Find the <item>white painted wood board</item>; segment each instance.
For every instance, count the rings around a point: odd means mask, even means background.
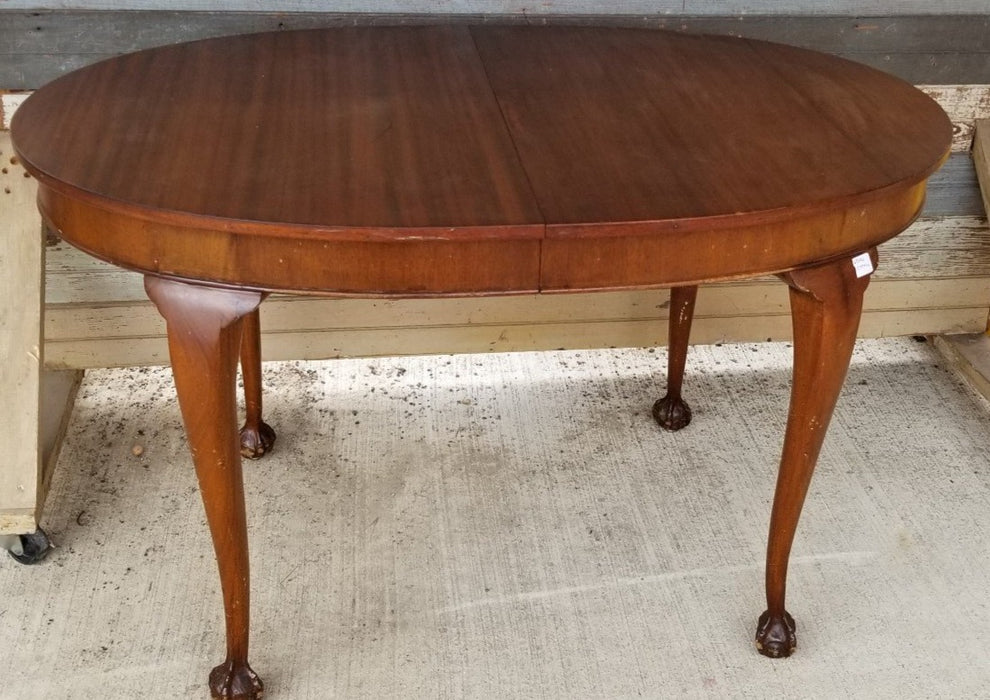
[[[11,120],[16,110],[30,94],[30,92],[10,92],[0,94],[0,128],[5,129],[9,129]]]
[[[952,148],[953,152],[967,152],[973,143],[976,119],[980,117],[990,115],[990,84],[970,84],[968,85],[922,85],[916,86],[937,101],[949,116],[953,124],[953,137]]]

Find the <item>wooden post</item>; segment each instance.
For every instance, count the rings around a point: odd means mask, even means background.
[[[17,163],[8,133],[2,132],[0,137],[0,209],[4,213],[0,219],[0,398],[0,423],[9,437],[0,464],[0,534],[26,533],[35,531],[42,475],[42,458],[39,438],[42,355],[43,272],[44,258],[41,226],[37,215],[30,217],[37,186]]]
[[[9,438],[0,461],[0,536],[34,533],[83,371],[44,371],[43,360],[44,250],[42,227],[35,203],[36,184],[16,161],[8,133],[0,130],[0,422]]]
[[[982,195],[985,210],[990,218],[990,118],[976,119],[973,147],[973,159]]]
[[[982,196],[985,212],[990,218],[990,118],[976,119],[974,129],[974,136],[972,152],[974,164]],[[987,332],[990,333],[990,321],[989,319]]]

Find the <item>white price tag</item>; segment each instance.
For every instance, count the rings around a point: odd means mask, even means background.
[[[874,269],[873,263],[869,253],[863,253],[852,258],[852,261],[857,278],[861,278],[872,273]]]

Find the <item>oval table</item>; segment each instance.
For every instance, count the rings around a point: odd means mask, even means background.
[[[759,619],[755,644],[767,656],[788,656],[795,647],[794,621],[784,608],[786,568],[800,510],[847,369],[877,245],[901,232],[920,211],[928,178],[948,155],[952,126],[936,103],[906,83],[861,65],[797,48],[733,38],[590,27],[441,26],[354,28],[261,34],[199,41],[122,56],[76,71],[40,89],[21,106],[11,124],[17,153],[39,184],[39,205],[45,221],[69,242],[100,258],[144,273],[148,293],[166,319],[174,377],[217,556],[226,613],[227,659],[209,675],[213,697],[257,698],[263,685],[248,665],[248,556],[240,451],[254,457],[269,449],[275,434],[261,419],[258,307],[268,291],[394,297],[541,293],[651,287],[672,288],[668,391],[653,413],[665,428],[678,429],[691,418],[680,388],[697,284],[773,273],[789,285],[794,329],[794,375],[790,410],[771,517],[766,572],[767,609]],[[244,368],[248,417],[238,444],[235,377],[239,353]]]

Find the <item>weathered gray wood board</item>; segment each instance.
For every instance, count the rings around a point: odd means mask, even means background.
[[[932,3],[928,0],[627,0],[612,3],[599,0],[546,0],[537,4],[526,0],[336,0],[317,2],[310,0],[174,0],[167,4],[177,10],[310,12],[314,10],[363,13],[374,12],[433,13],[438,14],[461,13],[491,13],[541,15],[602,13],[625,14],[736,14],[740,13],[789,14],[852,14],[871,15],[893,13],[906,14],[932,12]],[[9,7],[18,9],[153,10],[162,7],[162,0],[6,0]],[[986,9],[983,0],[946,0],[938,4],[938,12],[945,14],[976,13]]]
[[[356,24],[436,23],[441,12],[440,22],[606,23],[694,32],[732,34],[782,42],[837,54],[886,70],[916,84],[961,84],[990,82],[990,4],[985,0],[962,3],[939,3],[938,14],[931,14],[931,3],[891,2],[858,3],[812,2],[797,3],[698,3],[707,9],[691,10],[693,3],[542,3],[547,12],[535,15],[511,3],[480,2],[378,3],[323,3],[316,13],[312,3],[273,7],[262,3],[237,3],[239,12],[180,12],[174,2],[168,11],[17,11],[9,1],[0,11],[0,89],[32,89],[67,71],[110,56],[152,46],[212,36],[256,31]],[[58,3],[57,7],[121,8],[123,3]],[[200,10],[230,9],[219,3],[190,3]],[[804,15],[795,15],[794,5],[813,10]],[[154,3],[130,3],[130,7],[154,8]],[[665,11],[666,5],[676,6],[676,16]],[[871,6],[884,15],[868,17]],[[292,6],[308,11],[291,12]]]
[[[983,208],[973,160],[969,153],[954,153],[929,181],[925,205],[922,213],[922,217],[957,216],[983,216]]]

